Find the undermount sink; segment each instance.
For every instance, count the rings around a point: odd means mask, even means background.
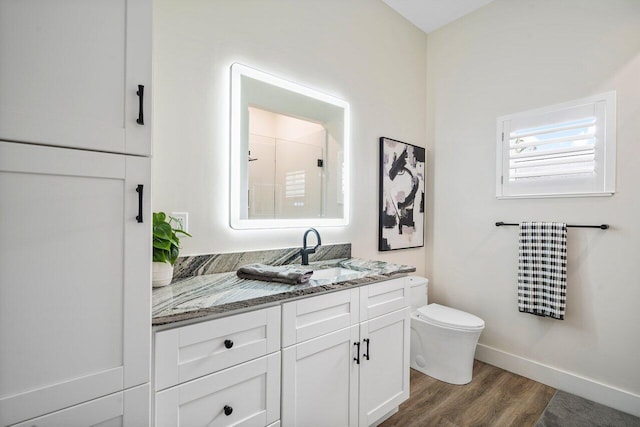
[[[333,267],[333,268],[314,270],[310,280],[328,280],[333,282],[342,281],[353,279],[358,277],[359,273],[358,271],[353,270],[340,267]]]

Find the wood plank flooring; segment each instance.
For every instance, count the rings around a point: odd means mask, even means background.
[[[512,426],[523,427],[534,426],[555,391],[553,388],[482,362],[474,360],[473,381],[466,385],[451,385],[432,378],[412,369],[410,378],[411,394],[409,399],[401,405],[399,411],[383,423],[381,427],[408,426],[421,427],[441,426],[446,427],[472,427],[489,426],[493,427]]]

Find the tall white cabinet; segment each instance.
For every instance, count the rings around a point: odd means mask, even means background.
[[[136,426],[149,424],[151,208],[150,195],[150,107],[151,0],[64,0],[53,2],[30,0],[0,0],[0,219],[0,420],[0,425],[59,426],[115,425]],[[145,87],[143,97],[138,96],[138,85]]]
[[[25,142],[140,155],[150,155],[151,57],[152,0],[0,0],[0,140]]]

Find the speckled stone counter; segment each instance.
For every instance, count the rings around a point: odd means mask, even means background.
[[[236,275],[235,271],[229,272],[199,275],[174,279],[171,285],[153,290],[152,322],[154,326],[167,325],[178,322],[184,322],[195,319],[202,320],[223,316],[264,306],[276,305],[286,301],[322,293],[378,282],[405,275],[415,271],[414,267],[403,265],[353,258],[341,258],[311,262],[309,268],[315,270],[336,267],[342,267],[355,271],[344,279],[334,284],[329,279],[311,280],[307,283],[300,285],[289,285],[279,283],[240,279]]]

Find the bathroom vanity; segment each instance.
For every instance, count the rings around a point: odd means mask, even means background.
[[[349,258],[312,263],[314,269],[327,270],[339,267],[354,272],[352,277],[312,279],[309,284],[294,286],[238,279],[233,272],[191,277],[179,280],[170,287],[154,291],[154,370],[153,381],[155,426],[212,424],[232,425],[241,421],[247,425],[276,426],[328,425],[335,426],[369,426],[394,413],[401,402],[409,397],[409,321],[408,273],[414,271],[412,267]],[[191,304],[190,308],[172,316],[167,316],[167,295],[170,291],[180,300],[174,309]],[[189,302],[182,287],[198,280],[198,289],[209,289]],[[232,289],[237,287],[240,297],[233,302]]]

